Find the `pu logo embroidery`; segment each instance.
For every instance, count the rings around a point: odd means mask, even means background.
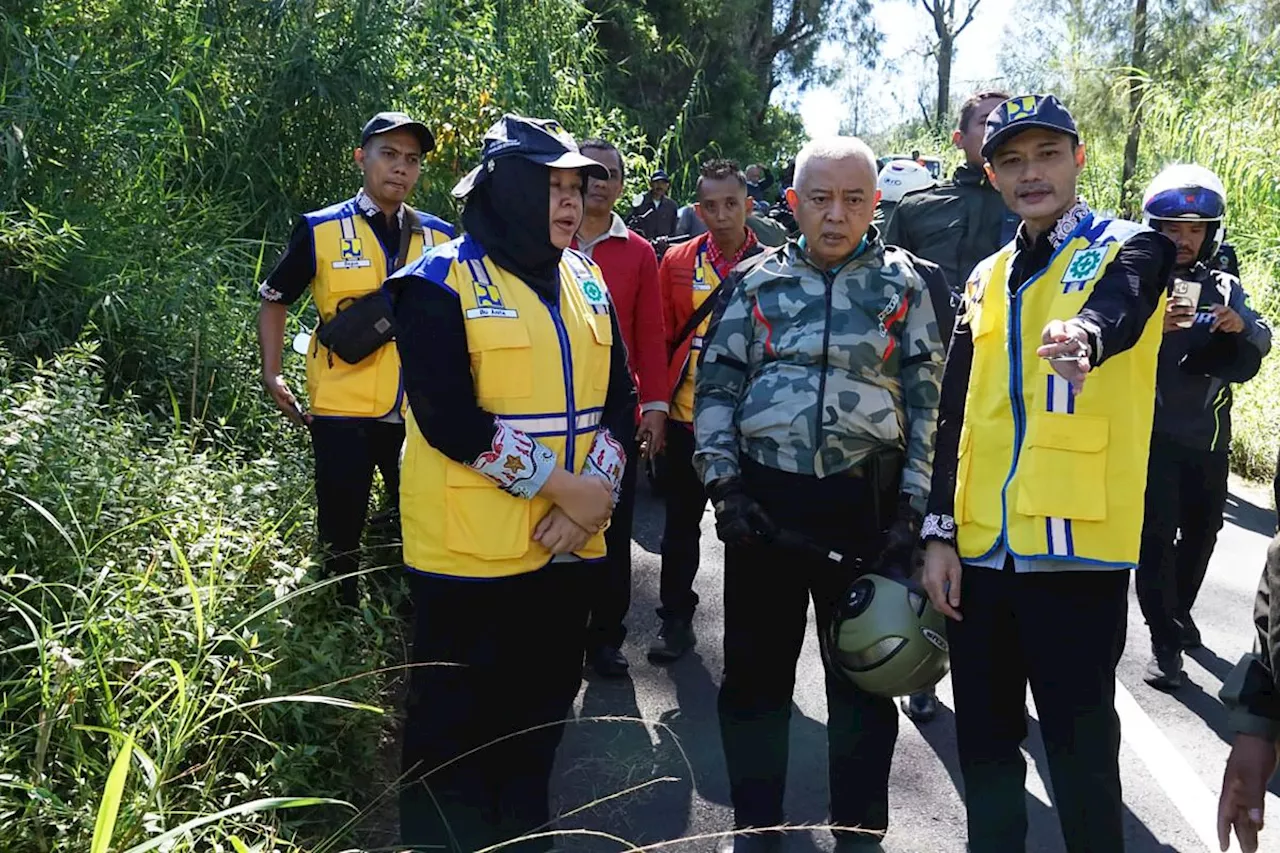
[[[492,317],[507,318],[514,318],[518,316],[518,312],[505,306],[502,296],[496,284],[475,279],[472,284],[477,307],[468,309],[465,315],[467,319],[476,319]]]
[[[1107,250],[1103,247],[1091,247],[1076,251],[1069,263],[1063,279],[1063,293],[1068,293],[1074,290],[1083,291],[1087,282],[1095,276],[1101,267]]]
[[[372,266],[372,261],[363,257],[362,240],[358,237],[341,237],[340,242],[340,259],[332,262],[332,268],[337,269],[354,269]]]
[[[1008,110],[1008,121],[1012,122],[1024,118],[1032,116],[1036,113],[1039,105],[1038,99],[1034,96],[1026,96],[1011,101]]]

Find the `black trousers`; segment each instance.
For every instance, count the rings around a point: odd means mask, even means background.
[[[1149,460],[1144,522],[1137,583],[1138,600],[1151,633],[1152,647],[1169,650],[1178,647],[1178,620],[1190,613],[1203,582],[1223,522],[1222,515],[1227,495],[1229,466],[1227,454],[1187,448],[1157,434],[1153,435]]]
[[[588,564],[554,563],[532,573],[488,581],[413,574],[416,629],[413,651],[412,669],[403,741],[402,770],[406,778],[400,802],[402,842],[416,849],[436,848],[457,853],[466,853],[529,833],[549,823],[549,779],[566,717],[579,688],[585,640]],[[550,849],[551,837],[502,848],[524,852]],[[536,663],[530,657],[530,643],[537,645]]]
[[[660,607],[657,614],[662,618],[677,618],[690,621],[700,600],[693,587],[699,564],[700,550],[700,523],[708,502],[705,490],[692,464],[695,443],[693,429],[673,421],[668,427],[666,435],[665,498],[665,525],[661,544]]]
[[[1125,644],[1128,572],[1113,570],[1016,574],[1008,564],[1003,570],[967,566],[963,569],[960,610],[964,620],[948,624],[959,758],[963,776],[971,853],[1013,853],[1026,850],[1027,816],[1025,786],[1026,765],[1019,748],[1026,735],[1025,694],[1029,682],[1039,716],[1060,823],[1069,853],[1121,853],[1124,847],[1119,766],[1120,726],[1114,707],[1115,670]]]
[[[820,637],[826,635],[838,602],[860,570],[857,557],[870,558],[880,547],[867,480],[842,476],[819,480],[743,463],[747,487],[780,527],[806,535],[827,547],[841,549],[846,555],[842,565],[812,555],[765,545],[726,548],[724,583],[724,674],[717,704],[737,828],[772,826],[783,822],[783,800],[789,749],[788,730],[796,663],[804,640],[809,601],[812,597]],[[831,819],[837,825],[884,831],[888,824],[888,778],[898,727],[897,713],[892,700],[865,693],[827,667],[829,780]]]
[[[637,473],[643,462],[637,458],[634,436],[625,437],[623,442],[627,460],[620,491],[620,496],[605,534],[607,553],[605,561],[592,568],[590,603],[591,614],[587,642],[589,650],[605,647],[620,648],[626,636],[625,618],[630,605],[632,560],[631,548]]]
[[[359,564],[361,536],[364,530],[375,467],[380,471],[393,505],[397,505],[399,497],[399,458],[405,435],[404,424],[357,418],[315,418],[310,425],[315,467],[318,537],[326,552],[324,563],[325,574],[329,576],[357,571]],[[355,578],[347,582],[354,593]]]

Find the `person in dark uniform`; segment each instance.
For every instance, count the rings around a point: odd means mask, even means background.
[[[505,116],[488,130],[480,164],[459,182],[453,194],[466,199],[462,220],[467,236],[439,247],[389,279],[410,410],[402,468],[401,503],[405,562],[412,574],[416,622],[403,748],[402,841],[413,848],[465,853],[520,838],[502,848],[536,852],[552,847],[552,837],[527,837],[548,827],[548,784],[563,725],[580,685],[593,569],[606,555],[603,529],[616,502],[627,458],[616,436],[634,429],[635,393],[617,320],[598,265],[569,248],[580,225],[587,177],[607,179],[607,169],[580,153],[574,140],[554,121]],[[537,665],[530,665],[529,645],[537,645]]]
[[[386,276],[435,245],[453,238],[453,228],[438,217],[411,209],[404,201],[420,179],[422,155],[435,146],[430,130],[403,113],[389,112],[376,115],[365,124],[354,158],[365,179],[356,197],[301,216],[283,255],[259,287],[260,306],[258,328],[264,387],[284,416],[309,428],[314,452],[318,534],[325,551],[324,573],[341,576],[356,572],[375,466],[380,472],[393,501],[398,498],[399,456],[405,435],[399,360],[395,345],[389,341],[356,364],[348,364],[312,335],[307,356],[308,407],[304,410],[282,376],[283,340],[289,306],[310,289],[322,325],[355,300],[377,291]],[[345,604],[357,604],[357,578],[347,576],[339,586]]]
[[[876,156],[854,137],[811,142],[800,151],[790,197],[803,237],[741,263],[722,288],[727,298],[712,320],[695,383],[695,466],[715,509],[717,533],[725,544],[724,599],[724,676],[717,704],[737,830],[771,827],[784,822],[783,806],[793,685],[811,598],[820,635],[825,635],[849,583],[880,560],[908,566],[928,494],[943,350],[926,275],[942,280],[938,268],[882,243],[872,221],[876,195]],[[893,700],[868,694],[833,669],[825,657],[831,814],[838,851],[877,850],[888,825],[888,782],[898,723]],[[847,556],[840,565],[779,545],[774,536],[784,530]],[[779,850],[779,834],[738,835],[725,845],[736,853]]]
[[[649,240],[668,237],[675,233],[678,216],[678,207],[668,194],[670,187],[670,179],[664,170],[659,169],[655,171],[651,177],[649,192],[640,197],[627,217],[627,225]]]
[[[1232,383],[1245,382],[1255,376],[1271,346],[1271,332],[1266,322],[1250,308],[1239,279],[1214,267],[1226,209],[1225,189],[1216,175],[1200,165],[1174,165],[1159,173],[1144,193],[1143,221],[1175,242],[1177,250],[1171,294],[1164,317],[1154,425],[1148,469],[1142,547],[1137,580],[1138,598],[1151,635],[1152,654],[1144,680],[1155,688],[1174,689],[1183,683],[1182,650],[1198,648],[1202,642],[1191,612],[1214,550],[1227,495],[1231,436]]]

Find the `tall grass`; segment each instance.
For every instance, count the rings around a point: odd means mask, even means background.
[[[321,834],[341,824],[370,781],[379,747],[388,674],[360,675],[402,658],[395,592],[372,598],[360,615],[341,614],[325,589],[309,585],[309,481],[303,455],[235,461],[212,437],[197,437],[182,425],[157,424],[127,401],[101,406],[103,365],[90,346],[75,346],[27,376],[8,365],[0,377],[0,443],[5,449],[0,480],[0,561],[9,568],[0,579],[0,720],[0,850],[127,850],[176,832],[163,849],[203,849],[234,836],[251,843],[279,836],[279,824],[262,809],[314,804],[313,815],[296,814]],[[227,811],[199,833],[183,823]]]

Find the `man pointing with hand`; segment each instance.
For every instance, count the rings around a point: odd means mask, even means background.
[[[1012,242],[977,266],[967,284],[944,375],[930,503],[921,534],[927,543],[924,583],[934,605],[953,620],[949,632],[958,744],[972,853],[1009,853],[1026,849],[1025,762],[1019,750],[1026,733],[1024,702],[1028,682],[1036,699],[1066,848],[1071,853],[1120,853],[1124,847],[1118,754],[1121,733],[1114,707],[1114,672],[1125,641],[1128,572],[1138,561],[1147,457],[1151,431],[1162,317],[1157,311],[1176,254],[1170,241],[1146,227],[1097,215],[1075,192],[1086,155],[1070,113],[1051,95],[1028,95],[1005,101],[988,117],[982,151],[989,178],[1022,221]]]

